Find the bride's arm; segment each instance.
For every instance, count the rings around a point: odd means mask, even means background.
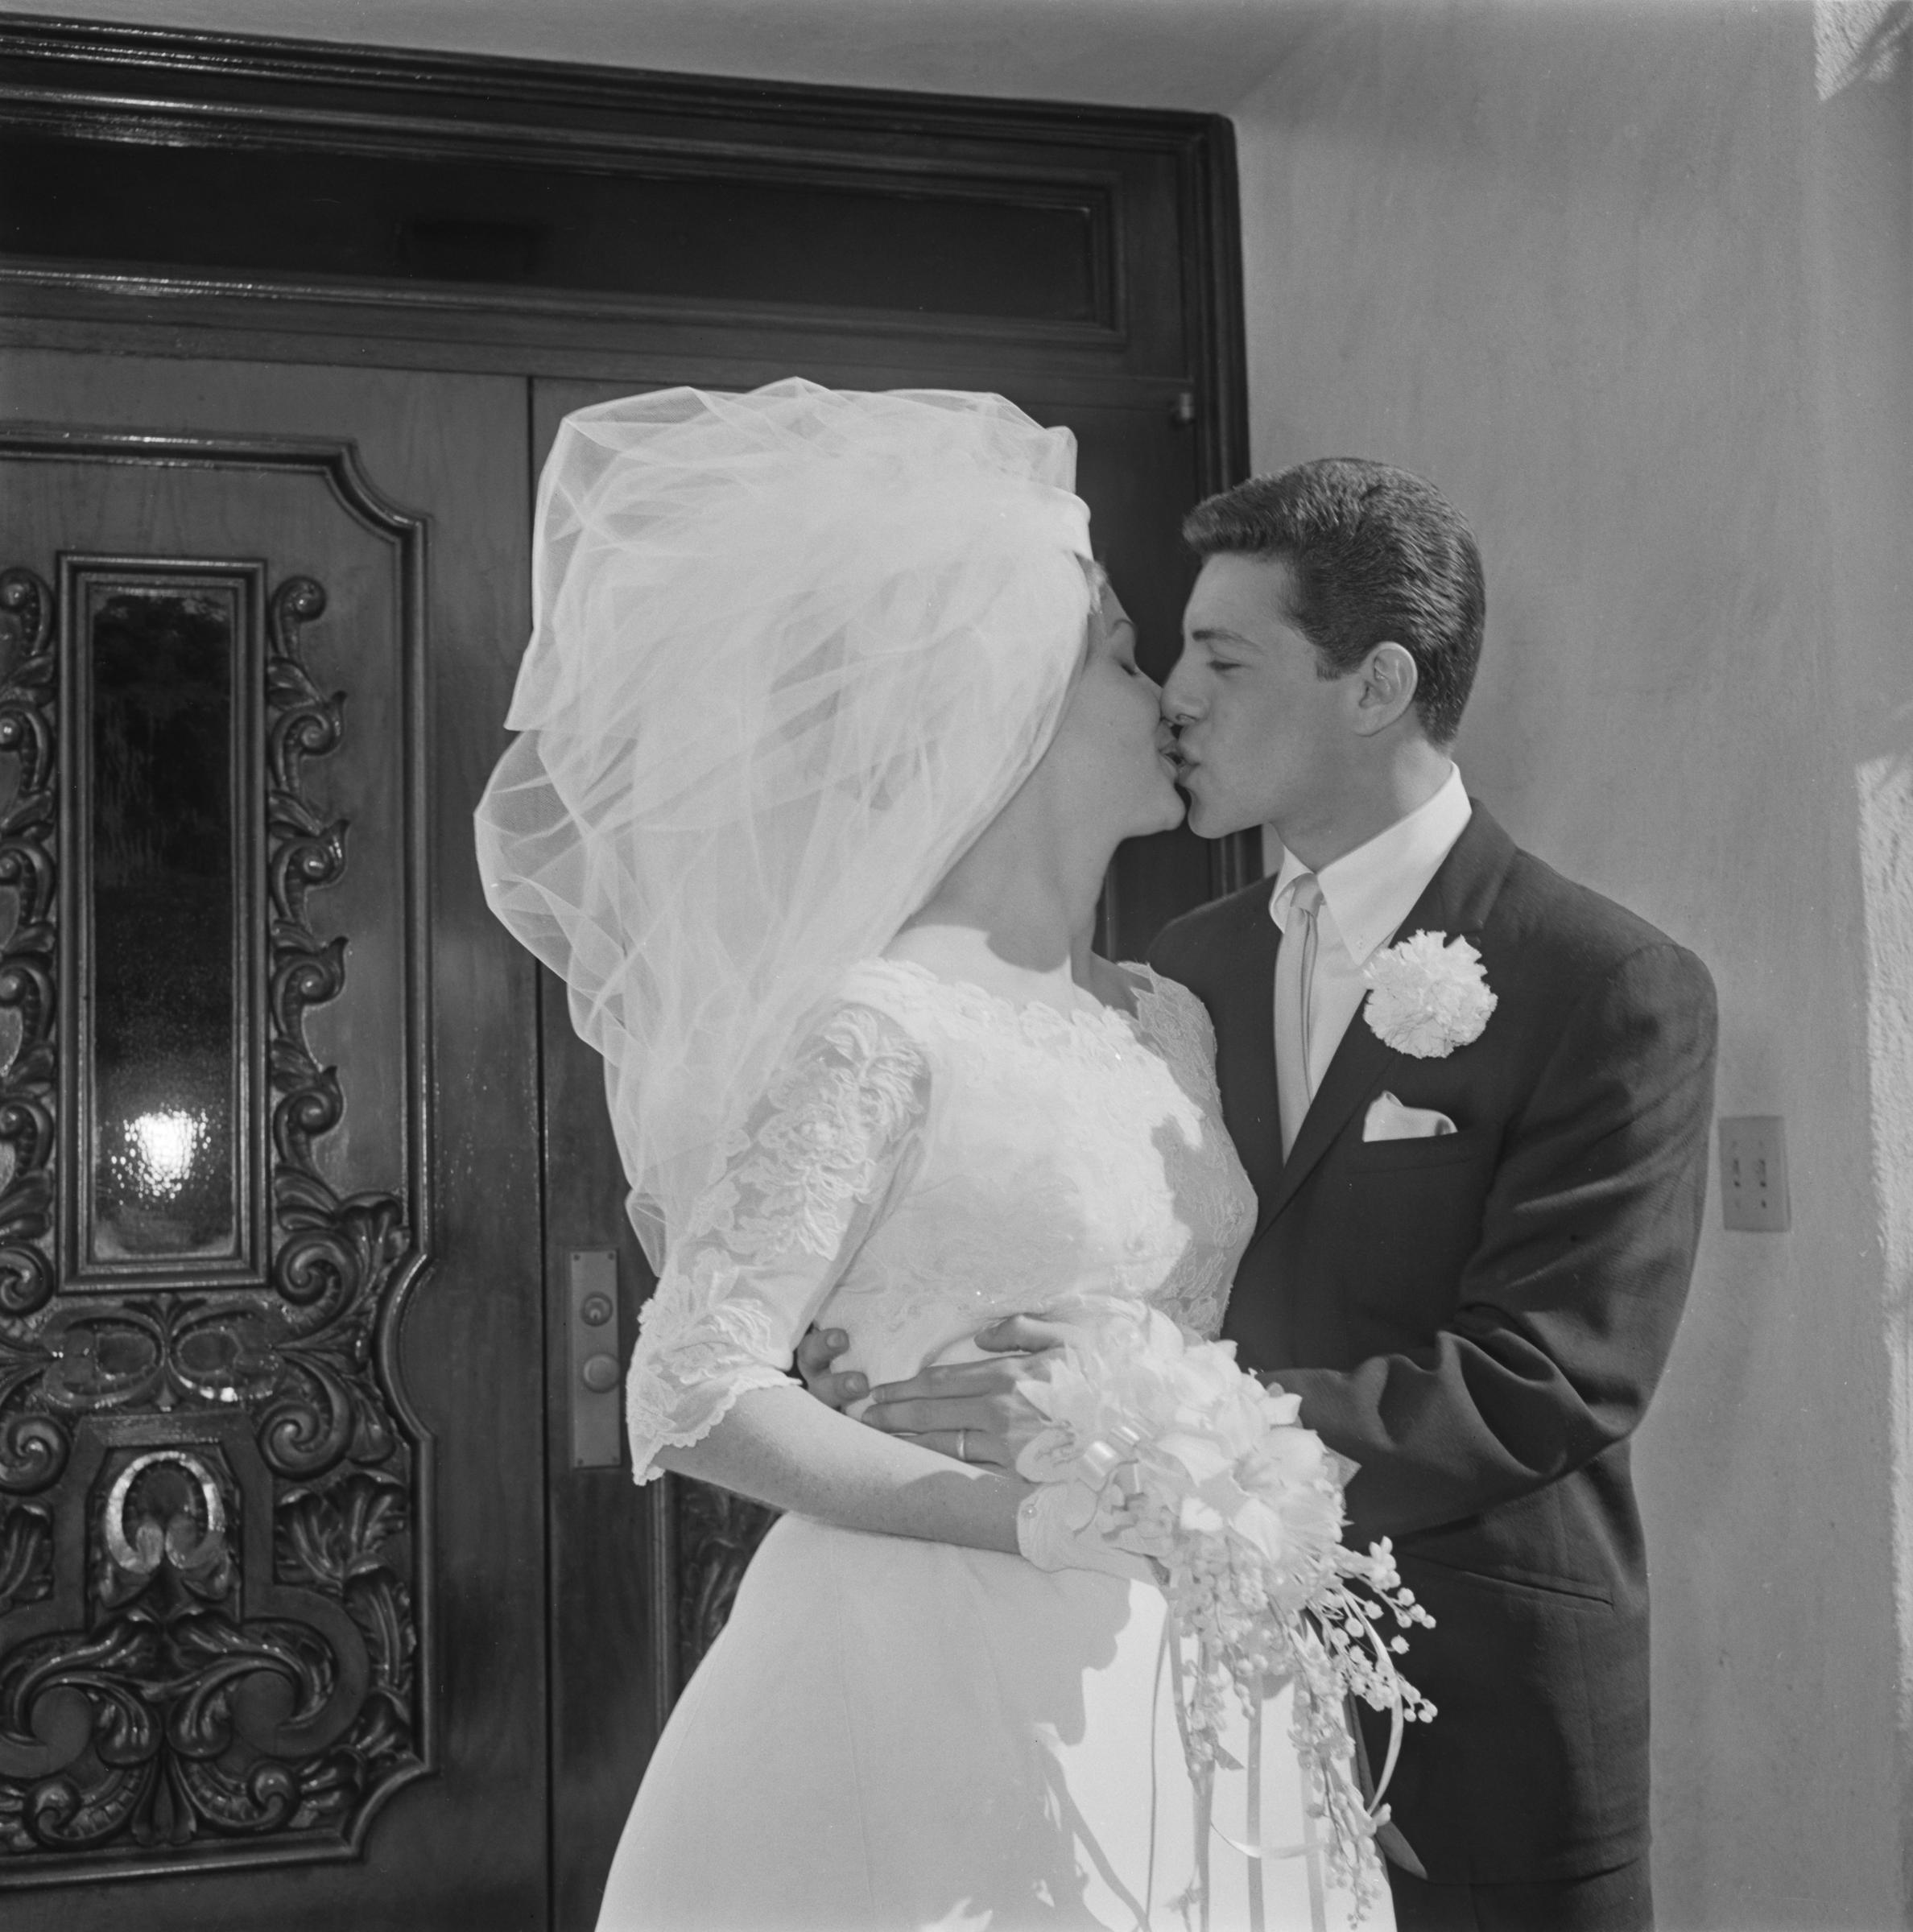
[[[840,1526],[1006,1551],[1017,1549],[1016,1509],[1029,1487],[1001,1471],[956,1466],[926,1447],[871,1430],[816,1404],[789,1376],[795,1346],[915,1162],[929,1102],[929,1070],[915,1043],[883,1013],[849,1005],[834,1011],[797,1046],[739,1137],[725,1169],[684,1228],[674,1230],[661,1281],[645,1310],[626,1389],[635,1472],[640,1483],[667,1468]]]
[[[740,1395],[725,1416],[695,1446],[659,1453],[658,1465],[810,1517],[852,1529],[1014,1553],[1018,1550],[1016,1511],[1031,1486],[998,1470],[965,1466],[896,1436],[886,1435],[828,1409],[797,1386],[756,1389]]]

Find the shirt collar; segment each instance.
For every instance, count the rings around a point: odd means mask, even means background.
[[[1407,917],[1465,829],[1473,811],[1458,767],[1452,766],[1445,782],[1427,802],[1368,841],[1322,869],[1316,877],[1337,935],[1354,964],[1361,965],[1387,941]],[[1285,852],[1270,901],[1271,917],[1279,929],[1285,930],[1293,886],[1308,869],[1294,854]]]

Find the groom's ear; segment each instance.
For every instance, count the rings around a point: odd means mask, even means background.
[[[1374,736],[1399,721],[1411,710],[1419,683],[1419,671],[1409,650],[1396,642],[1385,641],[1372,647],[1351,678],[1353,700],[1353,723],[1361,736]]]

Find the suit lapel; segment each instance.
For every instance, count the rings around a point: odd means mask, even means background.
[[[1304,1118],[1291,1153],[1272,1191],[1264,1192],[1258,1234],[1280,1214],[1356,1111],[1373,1099],[1399,1055],[1374,1034],[1360,1008],[1351,1020]],[[1449,937],[1478,932],[1488,914],[1515,848],[1497,822],[1477,803],[1463,833],[1397,931],[1403,936],[1432,929]],[[1273,1089],[1272,960],[1265,1024]]]

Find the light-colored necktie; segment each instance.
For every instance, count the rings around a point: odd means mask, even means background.
[[[1317,915],[1323,896],[1315,875],[1304,873],[1295,881],[1276,962],[1274,1001],[1275,1053],[1280,1129],[1284,1161],[1287,1160],[1312,1096],[1313,1088],[1308,1071],[1312,985],[1317,952]]]

